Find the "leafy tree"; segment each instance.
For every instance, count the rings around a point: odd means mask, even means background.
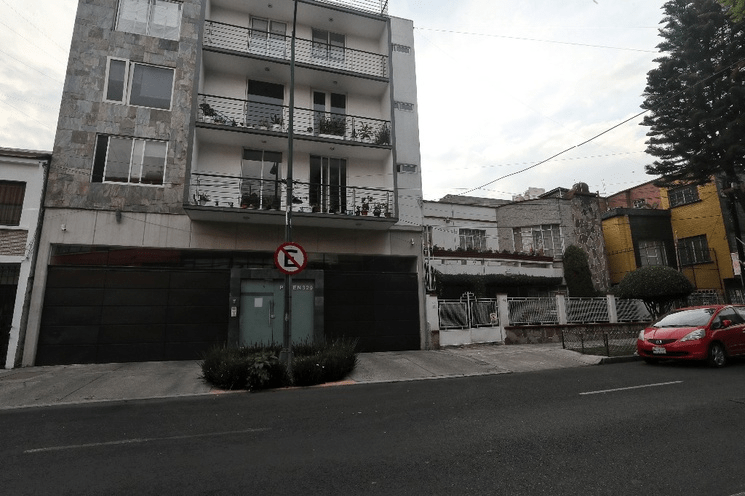
[[[592,297],[598,295],[594,287],[592,281],[592,275],[590,269],[587,255],[581,248],[575,245],[571,245],[565,250],[563,259],[564,273],[569,295],[573,297]]]
[[[645,166],[648,174],[664,176],[657,182],[664,187],[677,183],[690,184],[705,184],[712,175],[721,174],[728,185],[732,184],[733,199],[745,207],[745,194],[739,174],[745,164],[745,64],[745,23],[732,21],[723,5],[714,0],[668,0],[664,5],[664,27],[659,30],[664,41],[657,46],[665,54],[655,60],[659,65],[648,73],[642,108],[650,111],[641,124],[650,127],[647,152],[657,158],[653,164]]]
[[[737,22],[742,21],[745,17],[745,0],[719,0],[719,3],[729,8],[729,15]]]
[[[653,319],[670,310],[675,302],[686,297],[693,292],[694,287],[691,283],[683,274],[672,268],[665,266],[645,266],[626,274],[614,291],[618,298],[642,299]]]

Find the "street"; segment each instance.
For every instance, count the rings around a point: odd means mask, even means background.
[[[745,431],[745,363],[739,362],[719,371],[691,363],[654,366],[635,362],[559,370],[451,379],[274,391],[254,394],[234,393],[188,399],[154,400],[0,411],[1,458],[0,491],[4,494],[443,494],[568,495],[587,494],[732,495],[745,492],[745,471],[741,468]]]

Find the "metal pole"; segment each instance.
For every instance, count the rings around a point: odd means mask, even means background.
[[[295,82],[295,63],[296,33],[298,0],[294,0],[294,8],[291,41],[290,84],[288,128],[288,156],[286,180],[286,189],[287,193],[286,200],[285,242],[292,242],[293,170],[294,138],[294,104]],[[292,303],[292,276],[286,273],[284,283],[284,308],[283,349],[280,358],[285,364],[289,375],[292,375],[292,336],[291,329],[292,313],[291,309]]]

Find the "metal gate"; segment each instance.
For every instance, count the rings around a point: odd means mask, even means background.
[[[499,323],[498,318],[497,303],[497,299],[477,299],[473,293],[467,292],[462,295],[459,300],[439,300],[438,304],[439,326],[440,329],[464,329],[480,327],[496,327]]]

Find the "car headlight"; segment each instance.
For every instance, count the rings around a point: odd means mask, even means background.
[[[703,329],[698,329],[696,330],[691,332],[685,336],[681,339],[680,340],[681,342],[688,341],[697,340],[701,339],[705,337],[705,330]]]
[[[645,339],[645,329],[642,329],[639,334],[638,336],[638,340],[644,341]]]

